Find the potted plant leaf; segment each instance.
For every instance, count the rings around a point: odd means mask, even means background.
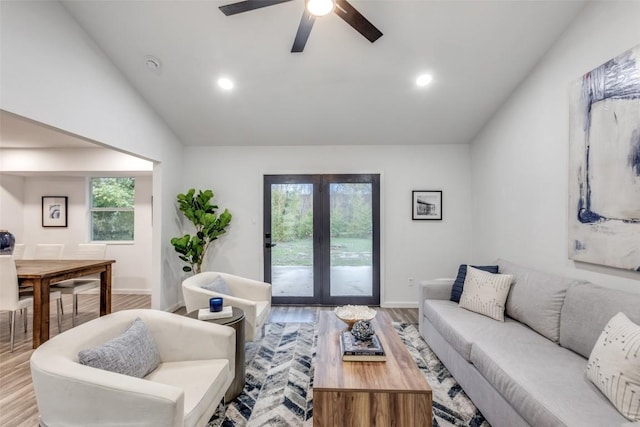
[[[211,203],[214,193],[210,190],[198,190],[197,195],[195,189],[191,189],[185,194],[178,194],[177,198],[179,209],[194,226],[196,231],[195,235],[187,234],[181,237],[175,237],[171,239],[171,243],[178,254],[180,259],[188,264],[182,267],[184,272],[200,273],[202,264],[210,244],[220,236],[226,233],[226,229],[231,222],[232,216],[227,208],[217,216],[218,206]]]

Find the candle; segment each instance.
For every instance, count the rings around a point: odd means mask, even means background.
[[[209,307],[211,312],[218,312],[222,311],[223,307],[223,298],[219,297],[214,297],[209,299]]]

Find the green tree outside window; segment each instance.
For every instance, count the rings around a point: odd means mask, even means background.
[[[91,178],[90,183],[91,205],[90,209],[91,227],[91,235],[92,241],[134,241],[135,185],[135,177],[119,177],[117,178]]]

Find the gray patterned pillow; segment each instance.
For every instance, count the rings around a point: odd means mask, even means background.
[[[136,318],[123,334],[108,341],[99,347],[80,351],[78,355],[81,364],[104,370],[136,377],[143,378],[158,367],[160,360],[159,353],[150,331],[140,318]]]
[[[219,276],[210,283],[201,286],[201,288],[211,291],[227,295],[231,295],[231,292],[225,280],[220,276]]]
[[[613,317],[605,327],[591,353],[587,366],[587,376],[626,418],[632,421],[640,421],[640,326],[635,324],[624,314],[620,312]]]

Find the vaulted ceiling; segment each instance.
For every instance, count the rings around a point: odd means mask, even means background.
[[[227,145],[416,144],[443,144],[468,143],[550,48],[584,6],[584,1],[506,0],[349,0],[352,5],[385,34],[372,44],[334,14],[316,19],[303,53],[291,53],[291,48],[304,8],[304,0],[296,0],[227,17],[217,8],[234,1],[192,0],[141,1],[127,0],[62,1],[63,5],[159,115],[166,121],[185,146]],[[230,91],[221,90],[215,82],[223,75],[232,79],[236,86]],[[417,88],[415,78],[424,71],[433,75],[432,84]],[[160,68],[155,71],[148,66],[149,55],[159,60]]]

